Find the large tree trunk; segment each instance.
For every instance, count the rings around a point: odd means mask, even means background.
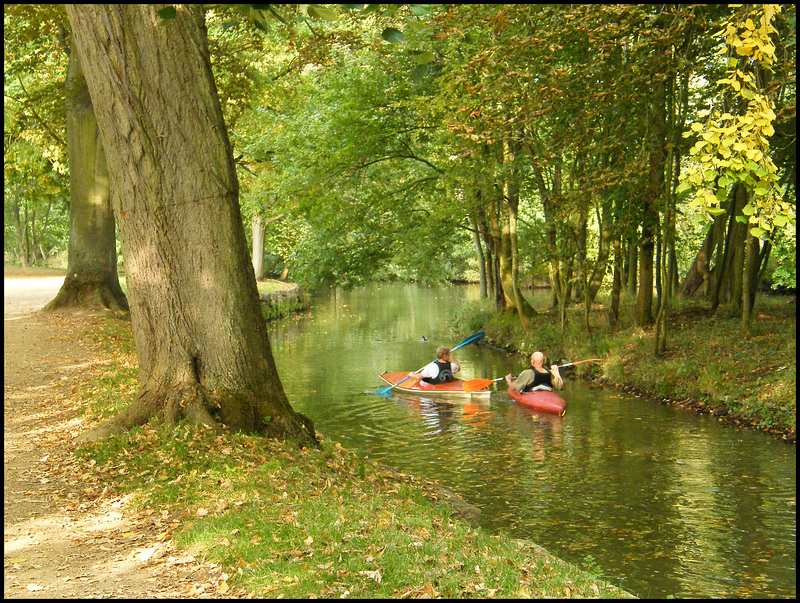
[[[119,283],[117,262],[115,221],[109,195],[109,178],[104,149],[99,132],[92,102],[74,42],[71,49],[66,81],[67,117],[67,141],[70,171],[70,227],[67,274],[59,293],[43,310],[50,311],[71,308],[108,309],[116,311],[128,311],[128,303]]]
[[[255,431],[308,444],[317,444],[312,421],[292,410],[276,370],[259,301],[238,203],[238,186],[232,153],[212,75],[202,6],[176,5],[177,16],[161,26],[155,5],[67,5],[67,10],[95,109],[109,165],[113,206],[119,222],[127,275],[132,324],[139,365],[141,389],[132,404],[116,418],[83,437],[88,440],[159,417],[169,422],[185,419],[218,427],[218,421],[235,430]]]

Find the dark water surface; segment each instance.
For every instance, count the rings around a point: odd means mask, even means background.
[[[311,311],[270,323],[270,338],[283,384],[295,409],[313,418],[317,430],[348,448],[401,470],[441,482],[483,510],[482,527],[535,541],[562,558],[583,567],[589,566],[640,597],[796,597],[796,447],[760,433],[721,424],[714,419],[566,378],[568,410],[564,419],[539,415],[510,401],[500,386],[487,403],[429,399],[396,394],[388,398],[376,396],[379,372],[416,370],[435,358],[436,345],[455,346],[471,333],[443,339],[440,328],[464,300],[478,298],[477,286],[438,288],[393,284],[327,294],[318,298]],[[462,378],[494,378],[523,369],[521,358],[469,344],[453,354],[462,366]]]

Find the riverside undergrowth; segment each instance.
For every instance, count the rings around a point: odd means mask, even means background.
[[[519,541],[502,534],[491,534],[453,518],[450,507],[441,502],[441,488],[431,482],[391,470],[320,436],[322,446],[318,451],[253,435],[215,432],[207,427],[182,423],[177,425],[146,425],[81,448],[76,451],[84,466],[84,479],[128,496],[138,513],[173,517],[170,530],[161,535],[194,555],[223,567],[215,592],[222,596],[314,598],[345,597],[372,598],[501,598],[626,597],[630,595],[592,572],[564,563],[533,543]],[[98,330],[96,340],[110,358],[100,379],[104,384],[90,383],[78,394],[92,420],[100,420],[117,409],[121,401],[105,394],[111,382],[123,395],[134,395],[136,376],[130,370],[131,354],[126,323],[110,318]]]
[[[623,301],[618,324],[612,328],[608,321],[607,304],[596,304],[590,313],[588,331],[582,308],[569,308],[567,325],[563,330],[555,311],[539,307],[535,333],[525,333],[516,314],[498,312],[487,302],[465,304],[454,319],[458,332],[484,329],[487,343],[527,356],[534,350],[541,350],[554,362],[564,363],[585,358],[603,357],[605,361],[577,366],[573,375],[594,379],[598,383],[619,387],[657,400],[717,415],[721,420],[734,422],[767,432],[794,442],[796,430],[796,312],[794,303],[784,296],[760,295],[748,337],[742,336],[739,317],[728,307],[720,307],[712,314],[705,303],[692,300],[672,300],[668,322],[666,353],[656,358],[654,352],[654,333],[652,327],[639,327],[634,324],[634,301]]]

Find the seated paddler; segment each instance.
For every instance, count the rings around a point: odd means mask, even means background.
[[[553,365],[548,368],[544,368],[544,354],[539,351],[535,351],[531,356],[530,361],[531,365],[529,369],[522,371],[516,379],[512,382],[513,378],[511,374],[505,376],[505,378],[509,386],[514,388],[521,393],[525,393],[535,391],[545,391],[562,390],[564,385],[557,365]]]
[[[419,383],[420,381],[434,385],[449,382],[455,380],[454,374],[460,370],[460,366],[454,361],[450,348],[443,346],[439,346],[436,351],[437,359],[427,365],[421,371],[409,373],[409,377]]]

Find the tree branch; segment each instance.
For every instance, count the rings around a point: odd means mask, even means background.
[[[18,74],[17,78],[23,92],[27,98],[27,102],[21,100],[13,97],[6,92],[6,95],[32,111],[34,117],[50,136],[61,145],[66,148],[66,144],[47,124],[38,114],[28,93],[19,75]]]

